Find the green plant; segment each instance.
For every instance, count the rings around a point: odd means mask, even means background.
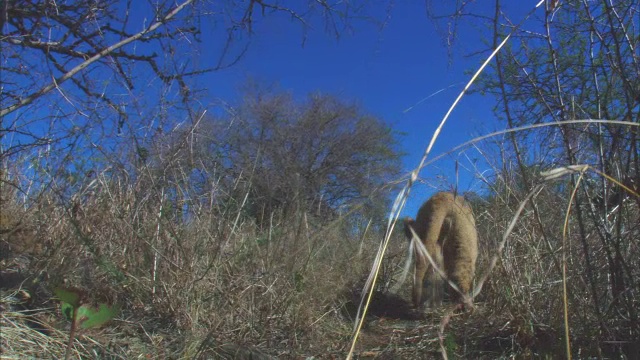
[[[65,359],[69,359],[71,349],[78,327],[85,329],[100,327],[113,318],[119,310],[117,305],[110,305],[106,303],[100,303],[94,304],[88,302],[88,298],[86,293],[80,289],[72,288],[59,287],[54,290],[56,295],[61,302],[61,310],[64,317],[71,321],[71,326],[67,348],[65,355]]]
[[[448,356],[452,358],[458,349],[458,345],[453,334],[449,333],[450,334],[447,334],[444,340],[444,347]]]

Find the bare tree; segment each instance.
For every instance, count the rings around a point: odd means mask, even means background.
[[[386,196],[381,193],[382,189],[399,171],[399,155],[392,130],[379,119],[369,115],[357,106],[340,100],[333,96],[322,94],[311,94],[304,102],[296,101],[289,93],[255,90],[245,95],[245,100],[226,118],[214,120],[210,129],[229,129],[207,136],[215,142],[203,147],[209,152],[220,154],[219,162],[225,163],[229,190],[239,181],[243,186],[237,191],[250,193],[248,208],[252,216],[259,222],[266,221],[275,210],[290,214],[304,212],[324,221],[334,218],[340,211],[345,212],[357,205],[364,206],[359,213],[363,213],[367,207],[380,209],[384,208]]]

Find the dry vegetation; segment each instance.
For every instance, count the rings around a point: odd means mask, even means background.
[[[22,1],[20,7],[2,3],[1,32],[3,77],[0,168],[1,358],[63,358],[69,329],[52,291],[57,285],[83,288],[95,303],[120,304],[120,314],[103,328],[80,331],[73,344],[74,358],[151,359],[344,358],[348,353],[362,288],[386,228],[386,214],[400,177],[397,135],[383,122],[356,106],[324,94],[312,94],[303,102],[284,92],[251,84],[243,100],[213,115],[186,83],[202,71],[171,56],[188,48],[176,38],[198,41],[199,29],[190,21],[196,16],[225,14],[229,37],[218,67],[232,66],[242,33],[254,31],[254,18],[283,13],[305,26],[315,0],[291,10],[263,2],[229,3],[222,9],[199,8],[200,2],[159,2],[157,24],[169,31],[140,33],[140,44],[177,45],[166,59],[142,55],[125,46],[105,58],[99,51],[120,40],[133,38],[138,24],[121,16],[118,1],[101,3],[100,9],[85,1],[51,2]],[[508,33],[512,41],[497,54],[493,67],[474,85],[497,98],[496,115],[511,131],[473,143],[456,161],[481,184],[466,196],[474,210],[479,236],[476,311],[452,314],[444,307],[417,314],[409,310],[410,283],[392,292],[404,260],[406,241],[398,230],[383,261],[380,276],[355,353],[356,358],[417,359],[446,356],[450,358],[638,358],[640,339],[640,160],[639,148],[640,70],[637,2],[551,1],[538,11],[532,30],[517,27],[499,5],[479,17],[474,8],[455,9],[446,21],[493,18],[493,50]],[[345,20],[350,9],[320,7],[332,30]],[[148,95],[133,93],[126,101],[114,95],[129,92],[149,78]],[[430,157],[421,180],[433,184],[436,167]],[[60,37],[43,53],[44,33]],[[52,101],[55,88],[64,89],[64,101]],[[548,170],[566,169],[554,177]],[[77,19],[93,20],[80,27]],[[437,9],[428,8],[438,22]]]
[[[71,208],[53,194],[45,194],[28,206],[17,202],[16,169],[3,179],[2,246],[2,342],[3,356],[62,356],[69,326],[61,317],[51,289],[61,283],[84,287],[97,299],[122,304],[122,313],[104,329],[81,332],[74,349],[78,356],[107,358],[220,358],[300,357],[339,358],[346,355],[360,292],[381,234],[369,228],[349,229],[346,216],[318,226],[309,213],[273,214],[262,228],[240,211],[203,207],[186,221],[159,189],[144,185],[146,177],[135,183],[103,173],[88,178],[81,193],[72,194]],[[617,221],[620,234],[609,243],[596,235],[594,220],[570,217],[568,239],[562,240],[563,220],[569,203],[567,190],[551,185],[540,192],[518,222],[493,272],[476,300],[476,312],[455,315],[445,330],[447,352],[463,357],[536,356],[556,357],[564,353],[563,284],[561,267],[567,267],[569,322],[573,352],[582,356],[612,357],[633,354],[638,334],[637,310],[639,209],[634,196],[620,196],[608,217]],[[394,246],[384,264],[382,280],[356,353],[359,358],[383,357],[423,358],[424,353],[439,356],[438,326],[444,314],[436,311],[421,319],[409,311],[409,283],[397,296],[386,291],[404,258],[405,240],[397,233]],[[478,274],[484,274],[501,238],[525,193],[517,193],[515,184],[495,183],[495,196],[472,197],[481,239]],[[623,287],[612,281],[614,274],[621,276]],[[585,210],[593,205],[593,198],[586,198]],[[584,238],[579,234],[582,225],[587,233]]]
[[[273,355],[321,354],[330,349],[339,350],[350,333],[351,324],[342,312],[347,292],[365,270],[372,239],[347,236],[340,230],[340,221],[318,228],[309,223],[304,215],[286,221],[275,213],[271,219],[273,224],[261,229],[246,219],[236,220],[236,215],[204,210],[188,222],[179,222],[159,210],[165,205],[148,192],[132,191],[136,184],[116,185],[101,174],[92,182],[91,197],[75,208],[70,209],[45,199],[31,211],[3,212],[3,308],[3,351],[6,356],[47,354],[58,357],[65,341],[60,332],[65,329],[51,291],[52,285],[65,283],[89,289],[93,296],[120,303],[123,309],[122,314],[106,329],[80,337],[77,350],[80,354],[131,358],[142,356],[180,358],[191,358],[232,347],[262,349]],[[27,309],[37,309],[28,315],[45,325],[42,333],[19,324]],[[15,194],[8,190],[9,179],[3,187],[3,198],[12,198]],[[17,288],[29,296],[15,305]],[[7,200],[2,208],[20,208]],[[31,347],[25,343],[38,344],[46,350]],[[18,220],[22,229],[13,231]]]

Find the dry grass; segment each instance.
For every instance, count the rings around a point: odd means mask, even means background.
[[[51,311],[51,309],[17,310],[12,308],[22,302],[17,297],[17,292],[12,293],[3,293],[1,301],[2,311],[0,315],[0,325],[2,333],[1,341],[2,347],[2,359],[36,358],[39,357],[44,353],[51,357],[62,358],[66,350],[67,337],[63,331],[48,327],[42,320],[38,319],[38,315],[45,314]],[[75,349],[77,357],[87,354]],[[46,331],[38,331],[33,327],[41,327],[46,329]]]
[[[51,288],[61,283],[86,289],[96,298],[116,302],[123,307],[118,317],[102,329],[81,332],[74,343],[74,358],[151,359],[234,358],[341,358],[347,355],[360,294],[382,233],[346,226],[346,218],[322,225],[307,214],[273,214],[268,224],[259,225],[242,215],[241,207],[201,207],[186,219],[159,190],[146,186],[143,179],[130,183],[101,174],[64,202],[46,191],[34,202],[22,204],[8,186],[2,188],[3,209],[2,222],[2,357],[8,359],[29,357],[60,358],[66,349],[69,326],[61,317]],[[397,294],[387,292],[404,262],[406,243],[401,233],[393,236],[355,353],[358,358],[420,358],[440,356],[442,346],[450,358],[553,357],[565,355],[563,307],[567,302],[573,354],[582,356],[619,357],[631,354],[637,323],[626,317],[627,306],[639,306],[637,298],[630,303],[612,300],[607,247],[594,234],[594,226],[585,219],[590,230],[583,242],[576,218],[570,216],[569,231],[563,248],[562,232],[569,196],[549,185],[537,192],[516,222],[501,251],[500,242],[525,194],[513,182],[487,181],[492,194],[473,201],[480,237],[479,274],[485,274],[494,256],[498,261],[475,300],[476,311],[450,315],[446,307],[418,315],[409,310],[409,283]],[[628,278],[638,280],[638,211],[632,198],[626,198],[617,210],[625,230],[621,235]],[[594,286],[598,300],[608,304],[598,316],[592,295]],[[562,266],[566,266],[568,294],[565,298],[562,289]],[[584,254],[589,254],[590,267],[600,273],[587,274]],[[625,292],[635,292],[637,284],[627,283]]]
[[[3,280],[19,275],[12,285],[30,294],[28,308],[48,306],[34,311],[54,332],[45,335],[23,324],[20,312],[3,311],[3,356],[10,358],[31,354],[25,350],[30,342],[41,344],[38,353],[46,357],[60,357],[64,350],[68,328],[61,318],[52,294],[52,288],[59,283],[87,289],[95,298],[116,302],[122,305],[122,314],[103,329],[92,331],[96,337],[83,333],[75,343],[80,357],[90,356],[87,348],[101,347],[103,352],[114,358],[192,358],[212,353],[227,354],[237,351],[292,357],[307,353],[319,353],[344,346],[338,339],[349,335],[351,326],[340,309],[348,299],[349,288],[360,280],[370,257],[373,240],[344,234],[339,221],[326,227],[313,226],[304,216],[290,221],[276,215],[268,227],[261,229],[253,223],[222,212],[201,213],[198,217],[183,222],[172,215],[156,216],[163,203],[139,198],[132,187],[121,187],[101,177],[78,207],[57,205],[56,201],[43,198],[42,203],[27,209],[10,200],[15,211],[3,214],[38,220],[22,221],[23,231],[3,231]],[[10,230],[15,223],[6,219],[4,229]],[[14,306],[3,299],[3,307]],[[39,245],[25,248],[26,243]]]

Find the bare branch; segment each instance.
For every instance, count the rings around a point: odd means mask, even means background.
[[[119,42],[106,48],[90,58],[75,67],[63,75],[55,79],[52,83],[29,95],[22,99],[16,104],[7,107],[0,110],[0,118],[18,109],[31,103],[38,98],[52,90],[84,69],[93,63],[110,54],[116,50],[126,45],[139,39],[145,35],[155,30],[162,25],[165,24],[185,7],[195,0],[187,0],[166,15],[160,20],[154,23],[142,31]]]

